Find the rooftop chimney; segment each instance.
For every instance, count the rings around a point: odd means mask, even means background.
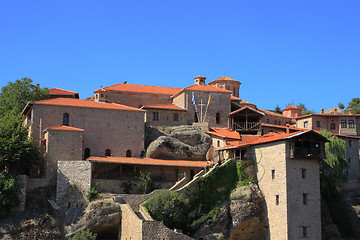
[[[324,114],[324,108],[321,108],[321,114]]]
[[[334,115],[337,114],[337,108],[334,108]]]
[[[349,115],[353,114],[352,113],[352,109],[350,107],[349,111]]]
[[[290,125],[288,124],[286,124],[286,132],[288,135],[290,131],[289,130]]]
[[[40,87],[40,85],[41,84],[37,83],[37,86]]]
[[[195,82],[195,85],[205,85],[205,83],[206,77],[202,76],[198,75],[200,76],[198,76],[194,78]]]

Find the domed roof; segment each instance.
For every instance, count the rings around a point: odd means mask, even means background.
[[[223,77],[220,77],[210,82],[209,83],[209,84],[220,81],[228,81],[237,82],[241,84],[240,82],[231,78],[226,76],[221,76]]]

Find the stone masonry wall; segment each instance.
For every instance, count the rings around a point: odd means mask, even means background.
[[[183,125],[187,124],[187,120],[186,115],[187,115],[186,111],[169,110],[161,109],[146,109],[146,111],[145,120],[148,125],[155,126],[176,126]],[[153,120],[153,113],[158,113],[158,120]],[[179,120],[174,120],[174,114],[177,114],[178,118],[177,119]]]
[[[91,156],[105,156],[105,149],[111,149],[111,156],[126,156],[126,151],[131,150],[133,157],[139,157],[144,148],[144,119],[145,111],[131,111],[107,109],[73,107],[63,106],[37,105],[33,105],[32,124],[30,128],[30,135],[37,144],[43,137],[43,132],[47,127],[63,125],[63,113],[69,113],[69,126],[84,129],[83,138],[83,149],[89,148]]]
[[[269,231],[267,235],[267,239],[276,240],[288,239],[288,222],[287,215],[288,217],[287,201],[287,188],[286,157],[286,149],[285,142],[275,142],[256,146],[255,147],[255,160],[257,163],[255,170],[257,177],[259,186],[265,198],[265,216],[268,216],[264,223],[268,223]],[[274,171],[274,179],[272,176],[272,171]],[[278,195],[278,205],[276,201]]]
[[[359,144],[359,139],[352,138],[340,137],[341,139],[345,141],[346,145],[346,158],[345,158],[348,163],[349,167],[348,172],[348,181],[352,181],[355,180],[360,179],[360,171]]]
[[[122,217],[121,222],[121,240],[139,240],[143,239],[142,236],[142,221],[134,212],[128,204],[121,204]]]
[[[58,161],[57,177],[56,201],[60,206],[67,207],[71,207],[79,205],[85,204],[86,202],[85,196],[87,191],[91,186],[91,177],[92,169],[91,162],[87,161]]]

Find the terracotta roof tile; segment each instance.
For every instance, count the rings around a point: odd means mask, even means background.
[[[292,118],[287,117],[281,114],[276,113],[268,110],[258,109],[259,110],[265,113],[265,114],[284,118],[291,120]]]
[[[291,105],[291,106],[286,107],[288,108],[283,109],[283,111],[286,110],[295,109],[299,110],[300,109],[301,111],[301,108],[299,108],[295,106]]]
[[[241,138],[240,134],[237,132],[235,132],[230,129],[212,128],[210,130],[206,132],[206,133],[217,136],[223,138],[236,139],[240,140]]]
[[[55,130],[70,131],[84,131],[83,129],[74,127],[67,126],[61,125],[63,126],[56,126],[48,127],[44,130],[46,131],[47,130]]]
[[[240,84],[240,82],[231,78],[226,76],[221,76],[223,77],[220,77],[208,83],[210,84],[217,81],[225,81],[223,80],[228,81],[232,81],[239,82]]]
[[[231,100],[237,100],[241,101],[241,99],[232,95],[231,96]]]
[[[95,108],[110,109],[120,110],[141,111],[145,111],[143,110],[123,105],[114,103],[108,103],[85,100],[84,100],[69,98],[56,98],[52,99],[45,100],[30,102],[29,104],[50,105],[62,106],[81,107]]]
[[[71,95],[78,94],[78,92],[71,91],[58,88],[50,88],[49,91],[49,95]]]
[[[125,84],[121,83],[123,84],[118,84],[98,89],[94,91],[95,93],[101,91],[109,91],[107,90],[113,91],[130,92],[147,93],[160,94],[173,95],[183,89],[179,88],[166,87],[152,86],[141,85],[129,84]]]
[[[185,88],[183,89],[190,90],[200,91],[213,92],[222,92],[231,93],[231,91],[224,89],[219,88],[206,85],[200,85],[194,84],[196,85],[192,85]]]
[[[286,126],[277,125],[266,123],[262,123],[261,126],[270,127],[282,129],[286,129]],[[302,128],[298,128],[291,125],[289,127],[290,130],[303,131],[308,131],[309,129]]]
[[[297,119],[295,120],[299,119],[311,117],[315,116],[326,117],[359,117],[360,115],[360,114],[323,114],[313,113],[315,114],[311,114],[300,116],[294,119]]]
[[[161,109],[174,110],[178,110],[187,111],[187,109],[185,108],[183,108],[174,104],[164,104],[160,105],[145,105],[141,108],[144,109]]]
[[[205,161],[200,161],[178,160],[166,160],[147,158],[122,157],[89,157],[87,160],[94,162],[108,163],[125,164],[144,165],[165,166],[189,167],[200,168],[204,168],[207,162]]]

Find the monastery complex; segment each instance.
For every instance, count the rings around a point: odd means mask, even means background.
[[[251,161],[255,163],[253,173],[265,198],[267,239],[321,239],[321,220],[319,163],[325,156],[324,144],[328,140],[318,133],[322,129],[326,129],[346,142],[347,153],[346,158],[350,167],[347,172],[349,183],[357,181],[360,177],[359,145],[360,133],[360,114],[345,114],[336,108],[316,114],[301,116],[301,109],[290,105],[280,114],[259,108],[254,104],[241,99],[240,82],[225,76],[206,83],[206,77],[200,76],[194,78],[194,85],[182,88],[147,86],[122,83],[95,90],[93,96],[85,100],[81,100],[78,93],[55,88],[50,89],[50,99],[28,103],[22,112],[26,117],[24,124],[29,126],[29,136],[39,145],[45,160],[44,166],[31,172],[27,182],[27,188],[32,189],[39,186],[56,186],[57,191],[56,202],[61,206],[67,207],[85,203],[80,194],[95,186],[99,191],[123,193],[120,182],[136,180],[139,172],[150,172],[154,182],[163,188],[170,188],[176,183],[184,179],[188,182],[203,171],[209,160],[216,165],[231,159],[238,161]],[[148,154],[148,145],[146,141],[149,129],[164,128],[183,125],[197,126],[211,136],[212,145],[206,157],[195,159],[191,158],[153,157]]]

